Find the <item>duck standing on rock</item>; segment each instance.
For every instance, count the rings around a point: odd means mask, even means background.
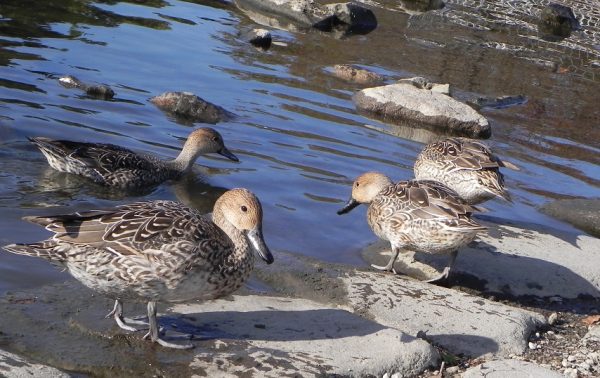
[[[189,135],[179,156],[173,160],[164,161],[152,156],[138,154],[125,148],[110,144],[88,143],[63,140],[54,140],[43,137],[29,138],[43,153],[51,167],[59,171],[77,174],[88,178],[99,184],[119,189],[128,190],[141,189],[157,185],[167,180],[178,178],[190,170],[199,155],[209,153],[217,153],[237,162],[238,158],[225,147],[222,136],[213,128],[201,128],[195,130]]]
[[[270,265],[274,259],[264,241],[262,233],[262,208],[257,196],[245,189],[234,189],[226,192],[216,201],[212,215],[202,215],[197,211],[171,201],[138,202],[105,210],[94,210],[64,215],[29,217],[24,218],[55,233],[52,238],[37,243],[8,245],[3,248],[11,253],[41,257],[67,269],[74,277],[86,286],[116,300],[119,306],[122,300],[146,301],[148,305],[149,331],[145,337],[166,347],[186,349],[194,346],[170,343],[160,338],[156,315],[156,301],[163,301],[173,303],[195,300],[208,300],[228,295],[240,287],[249,276],[254,266],[253,249]]]
[[[354,181],[350,199],[344,207],[337,212],[339,215],[344,214],[361,204],[368,204],[367,220],[374,233],[379,237],[391,242],[392,256],[387,265],[383,266],[371,265],[376,269],[395,272],[393,265],[400,251],[405,249],[432,254],[450,254],[450,262],[439,276],[425,282],[441,283],[447,280],[456,259],[459,248],[469,243],[476,237],[477,233],[487,229],[471,219],[471,214],[479,209],[465,203],[453,190],[438,182],[421,180],[401,181],[395,184],[385,175],[377,172],[369,172],[360,176]]]
[[[432,180],[441,182],[453,190],[469,204],[475,205],[496,197],[502,198],[510,202],[511,198],[505,188],[503,175],[498,168],[505,167],[518,170],[513,164],[501,160],[491,152],[490,148],[482,142],[466,138],[452,137],[427,145],[418,156],[414,166],[415,178],[419,180]]]

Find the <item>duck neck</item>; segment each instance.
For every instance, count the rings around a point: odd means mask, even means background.
[[[199,150],[195,150],[189,146],[187,140],[183,148],[180,153],[176,159],[170,161],[169,164],[172,168],[182,172],[190,170],[193,164],[194,164],[198,157],[203,151]]]
[[[213,222],[220,228],[221,228],[234,244],[234,253],[226,258],[225,263],[228,267],[239,267],[243,265],[253,264],[254,260],[254,255],[252,252],[251,247],[246,236],[226,219],[222,211],[216,207],[215,208],[212,214]]]

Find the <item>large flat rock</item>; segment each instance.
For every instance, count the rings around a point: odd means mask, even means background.
[[[555,371],[550,370],[530,362],[522,361],[511,359],[507,359],[503,360],[489,361],[471,368],[463,373],[462,378],[479,378],[483,377],[488,378],[504,378],[508,377],[513,378],[562,378],[563,375]]]
[[[444,94],[434,91],[417,87],[409,83],[393,84],[364,89],[356,93],[353,98],[356,108],[360,111],[382,118],[386,121],[397,122],[404,124],[411,122],[421,125],[428,125],[437,129],[443,133],[448,133],[475,138],[488,138],[491,134],[491,129],[488,120],[471,107]]]
[[[0,376],[7,378],[20,378],[43,377],[66,378],[71,376],[59,370],[49,366],[32,362],[12,353],[0,349]]]
[[[527,340],[531,332],[545,323],[544,317],[538,314],[484,299],[458,291],[416,281],[409,278],[376,272],[359,271],[342,265],[324,264],[302,257],[279,253],[277,265],[257,267],[257,276],[273,287],[285,293],[294,292],[327,303],[337,303],[349,307],[358,314],[384,325],[398,329],[414,336],[418,334],[453,353],[476,357],[487,355],[507,356],[511,354],[521,354],[527,349]]]
[[[200,335],[200,339],[192,339],[195,349],[185,351],[168,349],[141,339],[143,332],[130,333],[117,328],[112,319],[104,319],[104,315],[112,306],[111,301],[96,295],[76,282],[68,282],[31,291],[8,295],[0,299],[0,339],[7,349],[38,359],[65,370],[97,376],[261,376],[278,377],[286,375],[329,375],[356,376],[392,374],[397,373],[407,376],[418,374],[428,367],[437,365],[439,357],[435,349],[426,342],[394,328],[387,327],[354,314],[335,305],[326,305],[309,300],[248,294],[202,303],[179,304],[166,314],[159,314],[159,322],[167,329],[166,338],[177,343],[175,331]],[[125,303],[125,315],[144,314],[144,305]]]
[[[559,297],[569,299],[586,298],[600,298],[600,239],[588,236],[569,233],[534,225],[501,225],[483,222],[489,228],[488,233],[480,235],[474,245],[460,250],[453,272],[457,274],[450,278],[457,284],[474,284],[476,289],[489,293],[512,297],[531,296],[543,298]],[[400,255],[395,268],[401,272],[420,279],[431,277],[447,263],[447,256],[432,256],[419,253],[408,252]],[[371,263],[381,264],[389,261],[390,251],[389,243],[380,241],[366,248],[363,253],[364,258]]]

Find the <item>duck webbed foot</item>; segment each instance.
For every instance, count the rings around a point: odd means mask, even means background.
[[[160,332],[156,316],[156,303],[151,300],[148,304],[148,315],[150,328],[147,334],[142,339],[149,339],[153,342],[155,342],[165,347],[177,349],[189,349],[194,348],[194,344],[178,344],[169,342],[159,337]]]
[[[450,260],[448,266],[445,267],[441,273],[441,274],[431,279],[423,281],[423,282],[427,283],[438,284],[445,284],[448,282],[450,275],[451,270],[453,267],[455,263],[457,257],[458,251],[456,250],[450,253]]]
[[[393,266],[395,262],[400,251],[399,249],[393,247],[392,251],[392,255],[390,259],[386,265],[384,266],[376,265],[371,263],[371,267],[381,271],[393,272],[394,274],[398,274],[394,268]]]
[[[114,306],[113,310],[106,315],[105,318],[113,317],[119,327],[127,331],[135,332],[141,330],[129,324],[131,324],[148,326],[148,323],[139,320],[131,319],[123,317],[123,306],[121,300],[117,299]]]

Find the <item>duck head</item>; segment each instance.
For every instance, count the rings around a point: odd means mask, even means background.
[[[386,187],[392,184],[391,180],[388,177],[381,173],[375,172],[367,172],[358,177],[353,183],[351,196],[343,208],[337,211],[338,215],[346,214],[361,204],[368,204]]]

